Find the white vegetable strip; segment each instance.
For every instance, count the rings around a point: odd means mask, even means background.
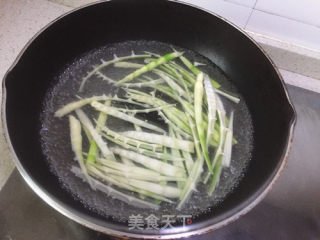
[[[209,179],[212,174],[210,171],[207,171],[205,176],[203,180],[203,183],[206,184],[207,184],[207,183]]]
[[[184,53],[180,52],[176,52],[176,51],[167,54],[147,64],[136,70],[117,82],[116,86],[118,86],[126,82],[130,81],[139,76],[147,72],[152,70],[157,67],[169,61],[182,55]]]
[[[113,197],[129,204],[140,208],[149,208],[157,210],[159,209],[159,205],[148,202],[129,195],[123,193],[109,186],[104,184],[97,180],[91,177],[90,178],[91,181],[98,190],[112,196]],[[71,171],[78,177],[84,179],[82,180],[86,180],[84,177],[83,173],[80,169],[76,167],[72,167]]]
[[[148,105],[139,103],[140,102],[136,102],[130,99],[126,99],[120,98],[117,96],[112,97],[104,95],[100,95],[102,96],[96,96],[88,98],[77,100],[79,101],[74,101],[62,107],[56,111],[54,116],[57,117],[62,117],[77,109],[78,109],[94,101],[111,100],[113,101],[124,102],[140,106],[147,108],[149,107]]]
[[[193,65],[197,67],[198,66],[204,66],[208,64],[198,62],[194,62]]]
[[[170,198],[178,198],[180,194],[180,190],[178,188],[166,185],[165,186],[158,184],[150,182],[132,179],[127,179],[116,177],[113,178],[124,182],[125,182],[130,185],[144,190],[149,191],[162,196]]]
[[[110,100],[118,102],[123,102],[132,104],[140,106],[147,108],[151,107],[150,106],[150,105],[137,102],[132,100],[133,99],[127,98],[119,98],[116,94],[114,97],[110,98]]]
[[[194,76],[193,74],[176,63],[172,61],[167,63],[162,66],[161,67],[163,71],[171,75],[175,78],[180,78],[179,74],[183,78],[179,79],[176,79],[180,81],[180,84],[182,84],[182,82],[180,80],[182,79],[188,87],[192,87],[195,80],[194,81]],[[153,60],[153,58],[146,58],[144,61],[147,63]],[[171,74],[174,73],[174,75]]]
[[[202,152],[200,148],[200,141],[198,136],[196,132],[196,128],[194,123],[190,115],[188,114],[186,114],[188,118],[190,128],[191,128],[192,133],[194,141],[195,150],[197,158],[198,159],[199,159],[203,157]]]
[[[91,103],[92,108],[93,107],[97,110],[105,113],[114,117],[119,118],[126,121],[130,122],[139,126],[147,128],[158,132],[164,133],[166,132],[162,129],[156,126],[151,124],[144,121],[131,116],[123,113],[112,108],[113,107],[108,107],[98,102],[95,101]]]
[[[220,124],[220,129],[219,134],[220,138],[219,139],[219,143],[217,148],[214,154],[214,156],[212,162],[212,166],[214,167],[219,157],[223,152],[221,151],[224,149],[222,149],[224,141],[225,129],[224,121],[223,116],[223,115],[220,110],[218,106],[217,112],[218,120]]]
[[[103,173],[96,167],[92,165],[89,165],[88,168],[89,173],[93,176],[98,178],[104,181],[117,186],[124,189],[131,191],[136,192],[140,194],[154,198],[154,199],[163,200],[170,202],[170,200],[168,200],[162,196],[159,195],[149,191],[129,185],[127,182],[122,180],[124,178],[120,177],[120,179],[118,176],[109,174],[107,175]]]
[[[241,100],[240,99],[227,93],[222,91],[219,89],[218,89],[220,86],[220,84],[213,79],[211,78],[210,80],[214,88],[216,89],[217,93],[234,102],[237,103]],[[197,67],[192,64],[188,59],[183,56],[180,56],[180,60],[182,60],[182,61],[194,74],[198,74],[200,71]]]
[[[141,174],[141,175],[155,177],[155,178],[161,176],[161,174],[155,171],[145,168],[137,166],[129,166],[122,163],[113,161],[103,158],[98,158],[98,162],[103,165],[108,167],[111,168],[128,173]],[[126,158],[130,160],[132,159]],[[122,155],[121,156],[122,158]]]
[[[114,67],[119,68],[140,68],[144,66],[143,64],[136,63],[130,62],[126,62],[122,61],[124,62],[118,62],[114,64]]]
[[[101,151],[104,157],[112,159],[116,159],[115,158],[113,154],[109,149],[106,142],[104,142],[101,136],[93,126],[91,122],[84,112],[82,110],[78,109],[76,111],[77,116],[78,114],[79,119],[81,122],[88,130]]]
[[[142,128],[139,126],[135,124],[133,124],[136,131],[142,131]],[[124,158],[127,163],[131,163],[129,165],[133,164],[134,166],[134,164],[130,159]],[[125,143],[124,144],[123,142],[122,147],[127,146],[131,146],[129,145]],[[138,195],[142,198],[145,197],[141,194]],[[115,142],[118,144],[119,144],[119,141]],[[124,84],[128,87],[127,85],[129,84]],[[123,157],[119,157],[122,159],[123,159]],[[154,82],[153,80],[150,81]],[[138,79],[139,81],[141,80],[139,79]],[[150,151],[150,152],[154,153],[151,151]],[[110,136],[109,139],[110,141]],[[134,148],[137,149],[139,148]],[[160,201],[159,199],[158,201]],[[140,86],[141,88],[141,85]]]
[[[170,97],[178,102],[182,105],[186,112],[188,112],[193,118],[194,116],[194,112],[193,105],[189,102],[186,101],[182,98],[181,98],[175,94],[170,92],[166,86],[160,85],[155,85],[157,86],[152,86],[153,88]],[[177,114],[180,115],[180,114],[181,113]],[[184,120],[186,119],[181,119]],[[191,93],[190,94],[191,96]],[[193,94],[192,95],[193,97]]]
[[[220,178],[220,176],[222,168],[222,161],[223,155],[220,155],[214,167],[213,172],[213,173],[210,185],[208,190],[208,194],[211,196],[219,182]]]
[[[114,84],[116,81],[110,78],[101,72],[99,71],[98,71],[94,74],[96,74],[96,76],[109,83],[110,84]]]
[[[136,88],[149,87],[151,86],[160,84],[166,82],[162,79],[158,79],[154,80],[150,80],[147,82],[131,83],[127,83],[123,84],[123,87],[128,88]],[[138,80],[140,80],[139,77]]]
[[[144,132],[130,131],[124,131],[126,132],[122,132],[122,135],[132,138],[147,142],[158,144],[168,147],[182,150],[193,153],[194,151],[194,143],[190,141],[177,139],[177,138],[151,133]]]
[[[56,111],[54,116],[57,117],[62,117],[67,114],[90,103],[93,101],[107,100],[110,97],[103,95],[101,96],[96,96],[79,100],[77,101],[72,102],[64,106]]]
[[[176,80],[174,80],[169,76],[165,74],[158,70],[153,72],[157,73],[156,74],[166,81],[166,82],[174,91],[178,92],[178,95],[181,96],[187,96],[186,92],[174,81]]]
[[[172,148],[171,150],[171,154],[176,157],[181,157],[181,154],[179,150]],[[184,165],[183,162],[173,162],[173,165],[184,169]],[[176,137],[176,136],[173,130],[171,129],[173,128],[169,128],[169,135],[174,138]],[[177,182],[178,188],[181,189],[183,188],[184,184],[183,182]]]
[[[69,117],[70,133],[72,149],[75,155],[75,158],[78,162],[84,174],[85,179],[86,178],[92,189],[95,189],[91,182],[85,166],[84,159],[82,153],[82,143],[81,126],[80,122],[74,117],[71,114]]]
[[[141,180],[154,182],[169,181],[175,181],[182,182],[186,180],[185,178],[180,178],[164,176],[160,175],[161,174],[155,175],[157,174],[142,175],[141,173],[126,171],[121,170],[113,169],[104,165],[99,166],[96,164],[92,165],[99,170],[105,173],[107,174],[105,175],[113,174],[119,176],[125,177],[127,178]]]
[[[135,166],[135,164],[131,160],[124,157],[120,157],[121,160],[125,165],[130,166]],[[139,197],[142,199],[146,198],[145,197],[143,194],[139,193]],[[136,129],[140,129],[141,131],[141,127],[134,124],[134,126]],[[108,136],[106,137],[109,137],[108,139],[110,140],[110,137],[112,139],[113,139],[112,137]],[[119,141],[117,140],[117,142],[121,142]]]
[[[96,155],[100,152],[98,152],[99,149],[95,141],[90,141],[90,145],[87,158],[87,162],[92,163],[94,163],[96,159]],[[105,125],[107,120],[107,115],[101,112],[100,111],[98,118],[97,123],[95,127],[95,128],[99,134],[101,131],[100,126],[103,125]],[[111,102],[110,100],[107,100],[103,103],[107,106],[110,106]]]
[[[206,140],[206,146],[208,147],[209,144],[211,140],[211,137],[214,132],[214,127],[216,119],[216,100],[215,91],[211,83],[210,79],[206,74],[204,81],[205,90],[207,98],[208,108],[208,124]]]
[[[169,105],[165,105],[157,107],[152,108],[138,109],[133,109],[121,108],[111,107],[112,109],[123,112],[128,113],[134,113],[132,114],[141,113],[148,113],[156,111],[159,111],[165,108],[167,108],[175,106],[177,104],[167,104]]]
[[[93,140],[91,135],[87,128],[84,126],[83,125],[83,129],[88,140],[90,142]]]
[[[169,64],[165,66],[170,70],[176,75],[177,79],[178,80],[180,85],[183,86],[185,92],[184,97],[189,101],[187,102],[192,103],[193,100],[192,95],[189,90],[188,85],[187,87],[187,82],[190,85],[188,81],[185,81],[183,77],[176,69],[172,67]],[[180,97],[179,99],[181,99]]]
[[[153,69],[152,72],[153,72],[163,79],[171,88],[173,90],[177,92],[179,96],[184,96],[186,99],[188,96],[184,90],[176,83],[174,79],[170,78],[172,77],[166,73],[162,71],[157,69]],[[145,65],[128,62],[119,62],[114,65],[115,67],[128,68],[139,68],[144,66]],[[149,86],[151,87],[156,86],[155,84],[150,84]],[[149,83],[147,82],[146,82],[144,83]]]
[[[133,89],[126,89],[129,94],[130,98],[140,102],[146,103],[153,106],[161,106],[168,105],[168,103],[158,98],[153,95],[152,96],[143,92],[138,91]],[[169,119],[173,122],[178,126],[188,132],[189,131],[190,133],[190,130],[187,124],[187,119],[184,112],[183,112],[176,108],[164,108],[163,111]]]
[[[133,161],[141,164],[148,168],[167,176],[184,177],[185,175],[184,169],[179,168],[171,165],[172,164],[165,163],[156,159],[151,158],[131,151],[129,151],[119,148],[114,147],[110,149],[116,154],[127,157]]]
[[[161,57],[161,55],[159,55],[159,54],[147,51],[144,51],[144,53],[155,56],[156,57]]]
[[[203,116],[202,118],[203,112],[203,107],[202,105],[203,101],[204,85],[203,87],[204,76],[203,72],[199,72],[201,73],[197,74],[197,79],[194,88],[194,99],[195,119],[197,131],[199,137],[200,143],[209,171],[212,171],[211,161],[210,160],[207,147],[206,146],[206,139],[204,125]]]
[[[112,175],[109,178],[108,176],[109,181],[115,183],[124,187],[125,189],[133,191],[139,193],[139,197],[145,197],[145,196],[156,199],[157,200],[164,201],[169,203],[173,203],[173,201],[163,195],[160,195],[156,193],[149,191],[144,188],[140,188],[137,186],[131,185],[129,184],[127,179]]]
[[[133,124],[136,131],[142,131],[142,128],[139,126],[135,124]]]
[[[186,168],[188,172],[188,174],[190,174],[193,167],[194,162],[192,156],[189,152],[181,150],[183,157],[185,161]],[[181,140],[182,139],[180,135],[181,134],[176,133],[177,137],[177,138]]]
[[[224,127],[226,124],[226,111],[224,107],[224,105],[219,96],[218,95],[214,95],[216,96],[217,110],[219,110],[221,114],[221,119],[223,123]]]
[[[142,58],[150,57],[152,55],[135,55],[132,51],[132,55],[130,56],[118,57],[115,55],[114,54],[114,59],[112,60],[107,61],[101,60],[102,62],[103,63],[93,69],[92,71],[88,73],[86,77],[84,77],[81,83],[79,90],[80,92],[83,91],[83,88],[85,84],[88,79],[99,71],[103,68],[107,67],[108,66],[117,62],[123,61],[131,59]]]
[[[135,165],[131,160],[124,157],[121,157],[121,160],[125,165],[130,166],[135,166]]]
[[[235,113],[231,112],[229,120],[228,129],[226,129],[226,133],[224,147],[224,156],[223,160],[222,165],[226,167],[229,167],[230,165],[232,154],[232,148],[233,130],[233,124],[234,114]]]
[[[158,115],[162,118],[165,123],[169,125],[169,127],[173,128],[174,130],[184,136],[185,138],[190,139],[190,135],[182,130],[172,122],[168,119],[162,111],[158,111]]]
[[[218,89],[216,89],[216,91],[219,95],[223,96],[228,99],[236,103],[239,103],[240,101],[240,99],[236,97],[226,93]]]
[[[80,122],[73,116],[71,115],[70,114],[69,119],[70,134],[71,140],[72,150],[74,151],[76,158],[77,159],[81,160],[81,164],[83,162],[82,151],[82,139],[81,130],[81,126]]]
[[[170,154],[163,152],[158,152],[147,150],[132,146],[126,143],[121,141],[116,138],[113,138],[105,134],[106,135],[102,135],[105,137],[109,140],[115,143],[128,150],[134,151],[147,156],[160,159],[165,159],[167,160],[180,162],[184,161],[184,158],[174,156],[171,154]]]
[[[155,104],[161,106],[169,104],[165,101],[155,96],[155,94],[152,94],[150,95],[140,91],[132,89],[128,89],[128,91],[129,93],[135,95],[133,94],[139,95],[142,99],[140,100],[149,101],[145,99],[148,98],[149,98],[150,104]],[[177,108],[167,108],[163,110],[167,115],[167,111],[168,113],[168,118],[170,112],[170,117],[172,115],[179,119],[182,123],[186,124],[188,121],[186,116],[185,113]],[[175,99],[176,100],[182,104],[182,102],[186,102],[181,98],[177,96]],[[167,88],[166,91],[169,92],[171,91],[171,88]],[[170,94],[170,96],[174,96],[175,94],[174,92]],[[155,90],[160,90],[157,88],[155,88]],[[140,101],[139,99],[136,101]],[[181,99],[181,101],[179,100],[177,99]]]
[[[193,191],[196,190],[196,186],[200,178],[203,168],[204,159],[203,157],[199,159],[197,159],[187,180],[179,198],[181,200],[180,201],[176,208],[179,210],[181,209],[184,204],[190,197]]]
[[[133,145],[139,149],[141,149],[141,148],[150,150],[154,152],[158,151],[162,151],[162,146],[158,144],[151,144],[144,142],[125,136],[114,131],[113,131],[105,126],[101,126],[101,130],[107,134],[108,135],[113,137],[114,139],[119,140],[125,144]]]

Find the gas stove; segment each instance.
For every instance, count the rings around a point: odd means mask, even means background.
[[[304,239],[313,240],[320,239],[320,135],[320,94],[288,85],[288,89],[297,112],[298,118],[291,152],[287,166],[282,175],[273,189],[262,202],[247,214],[236,221],[223,228],[211,233],[188,239],[211,240],[267,240],[271,239],[292,240],[299,240]],[[15,170],[0,193],[0,239],[7,240],[76,240],[106,240],[112,238],[84,227],[58,213],[43,201],[30,189],[16,170]]]

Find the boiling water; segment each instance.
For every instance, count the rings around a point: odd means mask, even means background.
[[[244,174],[251,157],[253,137],[252,122],[249,111],[243,98],[221,70],[208,59],[192,51],[174,46],[176,50],[183,51],[185,56],[193,62],[198,62],[206,64],[198,67],[222,84],[223,89],[239,96],[241,100],[239,104],[234,104],[222,98],[228,113],[230,109],[235,109],[234,122],[234,134],[239,143],[234,145],[231,164],[230,168],[223,168],[219,184],[212,197],[207,196],[203,183],[199,183],[198,189],[180,211],[176,210],[174,204],[163,203],[159,211],[147,209],[142,210],[115,199],[101,192],[92,190],[88,184],[82,181],[71,172],[71,167],[76,165],[70,143],[68,118],[64,117],[60,119],[54,117],[54,112],[62,106],[78,98],[75,96],[88,97],[95,95],[119,93],[119,90],[96,76],[91,77],[86,84],[82,93],[78,92],[82,78],[95,66],[100,64],[102,59],[106,61],[112,59],[114,55],[121,56],[130,55],[132,50],[137,54],[143,54],[146,50],[162,55],[172,51],[172,46],[163,43],[150,41],[130,41],[106,46],[87,53],[76,59],[57,76],[46,96],[46,100],[43,106],[41,135],[43,152],[52,171],[60,180],[61,186],[71,193],[76,200],[81,201],[85,207],[103,216],[112,218],[117,221],[127,221],[129,216],[140,214],[146,217],[153,213],[158,216],[168,214],[173,215],[186,214],[196,216],[218,206],[238,184]],[[120,79],[133,70],[131,69],[115,70],[110,66],[104,73],[114,79]],[[120,131],[127,128],[124,122],[117,119],[108,118],[108,125],[113,129]],[[84,110],[96,119],[97,114],[87,105]],[[143,63],[143,60],[134,60],[134,62]],[[85,150],[88,146],[88,142],[84,142]],[[152,115],[148,115],[150,120],[154,120]]]

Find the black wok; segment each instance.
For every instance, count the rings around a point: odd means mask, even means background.
[[[239,29],[219,17],[198,8],[172,1],[150,0],[118,0],[96,3],[79,9],[67,14],[50,24],[29,42],[5,76],[3,86],[2,118],[6,137],[20,173],[33,190],[50,205],[66,216],[88,227],[114,236],[136,238],[177,238],[201,234],[221,227],[236,219],[247,212],[261,200],[271,188],[283,169],[288,155],[295,122],[295,113],[282,79],[272,62],[258,45]],[[56,175],[50,170],[42,146],[40,132],[42,125],[41,114],[45,97],[50,88],[59,80],[57,76],[77,58],[97,48],[116,43],[135,40],[156,41],[167,43],[197,52],[211,61],[222,70],[243,97],[251,115],[253,126],[253,140],[252,157],[243,177],[237,187],[217,206],[194,218],[192,224],[183,227],[178,224],[173,229],[164,229],[159,232],[150,232],[142,230],[129,230],[127,223],[99,214],[78,201],[64,188]]]

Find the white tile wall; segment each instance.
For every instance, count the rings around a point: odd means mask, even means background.
[[[264,11],[268,13],[274,14],[303,22],[309,24],[315,25],[320,27],[320,0],[258,0],[255,9]]]
[[[215,13],[232,22],[240,27],[273,37],[281,40],[300,45],[320,51],[320,40],[319,36],[320,26],[320,0],[176,0],[199,6]],[[75,7],[87,3],[95,1],[96,0],[49,0],[51,1],[69,6]]]
[[[292,43],[304,46],[308,48],[316,49],[320,51],[320,28],[313,25],[306,24],[298,21],[270,14],[256,10],[254,10],[247,24],[246,29],[251,31],[260,33]]]
[[[251,13],[251,8],[240,5],[225,1],[219,0],[184,0],[181,2],[185,2],[193,4],[199,6],[215,13],[220,16],[225,18],[240,27],[244,28],[249,17]]]
[[[248,7],[253,8],[257,1],[258,0],[223,0],[226,1],[233,3],[234,3]]]
[[[204,8],[217,14],[227,19],[240,27],[244,27],[251,13],[253,7],[256,0],[179,0],[177,1],[188,3]],[[89,3],[96,1],[97,0],[48,0],[56,3],[63,4],[67,6],[76,7]]]

